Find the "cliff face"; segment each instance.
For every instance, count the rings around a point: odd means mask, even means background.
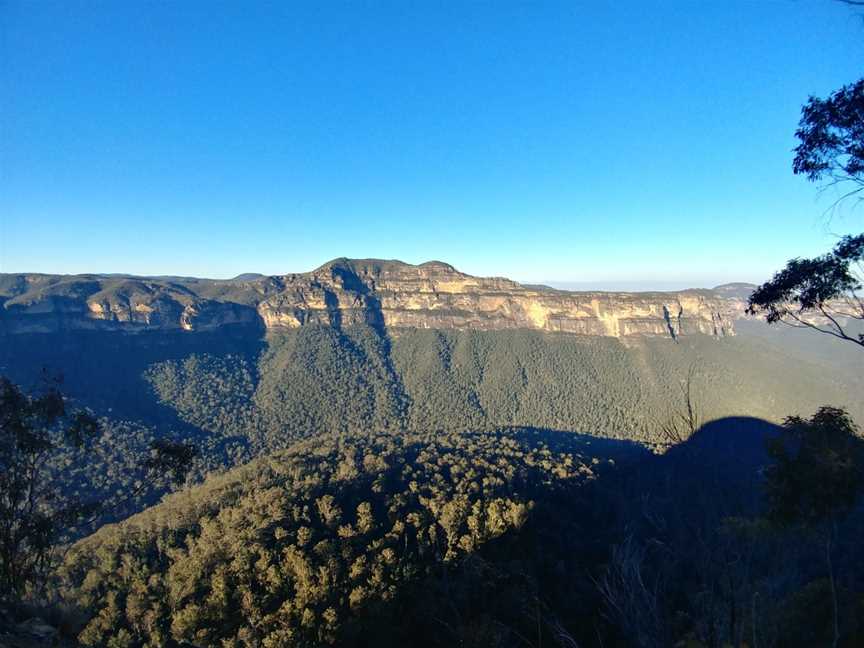
[[[423,328],[491,330],[509,328],[523,328],[583,335],[624,337],[638,335],[675,337],[695,333],[722,336],[733,334],[732,320],[740,310],[739,300],[702,290],[662,293],[574,292],[524,286],[504,278],[479,278],[461,273],[445,263],[431,262],[415,266],[393,261],[338,259],[308,273],[269,277],[254,277],[223,281],[180,278],[149,278],[100,276],[0,275],[0,331],[8,334],[85,329],[121,330],[131,332],[154,329],[200,331],[235,325],[262,326],[268,329],[292,328],[314,323],[339,327],[363,322],[382,329]]]
[[[0,315],[0,333],[56,332],[66,330],[122,330],[132,332],[150,329],[205,330],[236,323],[254,324],[258,318],[253,309],[238,303],[209,299],[176,282],[150,279],[101,277],[97,276],[5,275],[0,283],[0,299],[4,303]],[[10,283],[18,289],[13,292]],[[16,281],[7,281],[14,276]]]

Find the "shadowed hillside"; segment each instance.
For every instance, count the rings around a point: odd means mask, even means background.
[[[263,453],[285,448],[297,440],[331,434],[349,434],[372,429],[399,432],[487,430],[510,426],[542,427],[653,444],[669,442],[661,432],[663,422],[681,406],[681,382],[693,370],[693,394],[702,421],[732,415],[751,415],[777,421],[790,414],[806,414],[825,402],[848,408],[854,417],[863,418],[860,376],[841,365],[820,362],[810,353],[748,335],[721,339],[695,335],[680,339],[644,338],[629,340],[514,330],[482,331],[403,330],[396,336],[384,336],[373,327],[306,326],[267,335],[252,335],[242,326],[213,332],[151,332],[134,335],[97,331],[15,336],[16,343],[0,345],[0,371],[27,388],[38,384],[43,367],[64,377],[63,390],[73,401],[91,408],[100,417],[106,433],[95,451],[104,461],[98,466],[86,453],[68,457],[61,470],[73,489],[101,494],[134,483],[140,476],[128,460],[154,439],[167,437],[196,444],[202,457],[191,477],[195,481],[211,470],[240,464]]]
[[[762,520],[762,471],[768,460],[764,445],[780,428],[756,419],[733,418],[707,424],[686,443],[658,458],[627,442],[599,441],[573,433],[523,429],[473,433],[322,437],[256,461],[168,499],[165,503],[80,542],[69,554],[62,573],[66,600],[81,609],[83,644],[168,645],[173,638],[198,645],[515,646],[520,645],[667,646],[688,638],[699,646],[759,636],[759,645],[811,646],[830,631],[829,617],[801,609],[801,594],[824,583],[818,569],[819,545],[800,535],[790,550],[788,532],[773,530]],[[859,510],[841,528],[835,557],[844,607],[864,592],[850,532],[862,522]],[[861,631],[853,614],[844,621],[849,637]],[[796,626],[806,622],[809,632],[799,638]]]

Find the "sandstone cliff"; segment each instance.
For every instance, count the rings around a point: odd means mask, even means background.
[[[740,297],[707,290],[693,290],[670,293],[573,292],[526,286],[503,278],[479,278],[462,273],[444,263],[434,261],[415,266],[396,261],[337,259],[309,273],[267,277],[244,276],[224,281],[172,277],[152,278],[91,275],[0,275],[0,331],[7,334],[87,329],[128,331],[165,330],[207,331],[233,325],[257,326],[268,329],[291,328],[315,323],[338,327],[361,323],[392,331],[404,327],[483,330],[522,328],[573,334],[624,337],[638,335],[675,337],[688,334],[733,335],[733,320],[742,310]]]

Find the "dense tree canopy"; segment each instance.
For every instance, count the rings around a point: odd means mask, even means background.
[[[140,489],[151,482],[140,460],[159,438],[193,445],[200,451],[189,477],[196,482],[209,472],[244,463],[258,456],[287,447],[297,440],[327,434],[351,434],[372,429],[410,432],[488,430],[511,426],[540,427],[667,446],[671,436],[662,429],[682,398],[681,386],[695,360],[699,363],[691,385],[700,420],[743,413],[778,421],[790,413],[806,414],[827,401],[846,407],[856,418],[864,415],[864,406],[856,396],[864,387],[858,371],[831,372],[818,356],[833,343],[818,336],[802,336],[798,330],[764,331],[765,339],[741,335],[720,340],[699,336],[682,337],[676,345],[665,339],[620,340],[525,331],[461,331],[405,330],[384,338],[370,327],[308,327],[252,340],[202,334],[180,336],[81,334],[73,337],[25,338],[21,344],[0,346],[0,364],[15,370],[18,383],[31,384],[33,369],[49,363],[65,373],[64,389],[74,401],[98,414],[101,433],[86,450],[64,445],[49,458],[49,467],[62,481],[64,491],[83,499],[118,500],[117,493],[133,494],[96,523],[117,520],[156,502],[165,487]],[[778,352],[777,338],[796,335],[811,349],[807,356]]]
[[[788,417],[784,425],[784,433],[771,440],[768,447],[772,462],[766,470],[767,513],[772,522],[802,528],[809,531],[820,530],[825,542],[825,555],[832,608],[833,637],[832,646],[837,647],[841,641],[840,610],[833,555],[838,522],[856,508],[864,486],[864,440],[858,434],[858,427],[843,409],[825,406],[809,418]]]
[[[176,639],[197,645],[274,646],[364,645],[364,612],[374,617],[383,605],[392,603],[403,588],[439,565],[460,559],[487,542],[524,525],[536,499],[592,479],[599,467],[588,458],[552,445],[536,434],[500,434],[339,437],[320,438],[244,467],[228,477],[214,478],[188,494],[175,495],[166,503],[118,527],[107,528],[76,546],[64,566],[68,600],[92,615],[79,637],[85,645],[163,646]]]
[[[468,646],[476,648],[555,645],[721,648],[732,645],[802,648],[828,644],[835,635],[832,596],[824,570],[824,548],[815,537],[772,523],[758,496],[763,473],[773,460],[760,443],[774,428],[753,420],[731,421],[700,430],[675,451],[656,457],[631,445],[539,430],[452,433],[329,435],[304,442],[208,480],[119,525],[107,527],[73,547],[59,575],[65,602],[81,616],[77,634],[85,646],[168,646],[180,642],[202,646]],[[857,535],[864,513],[856,503],[838,523],[833,548],[838,637],[849,647],[864,636],[859,608],[864,590]],[[804,425],[831,414],[823,410]]]
[[[55,551],[61,543],[68,541],[112,507],[158,485],[168,479],[183,481],[196,454],[195,448],[187,444],[164,439],[153,441],[149,452],[139,458],[146,478],[135,489],[100,499],[92,485],[81,493],[62,473],[76,451],[84,452],[102,473],[106,468],[93,451],[93,444],[103,431],[96,417],[84,410],[69,411],[55,381],[46,381],[35,395],[29,395],[5,377],[0,377],[0,600],[15,604],[30,596],[42,594],[41,587],[57,556]]]
[[[784,424],[785,432],[772,441],[769,447],[773,462],[766,474],[769,514],[776,521],[787,524],[817,525],[848,512],[855,506],[864,485],[864,442],[858,433],[858,428],[845,411],[825,405],[809,418],[789,417]]]
[[[84,411],[68,412],[62,396],[53,382],[46,382],[38,395],[28,396],[6,378],[0,376],[0,600],[17,601],[38,583],[38,579],[50,568],[51,550],[59,539],[86,514],[94,508],[94,504],[69,497],[53,484],[46,469],[47,457],[63,443],[79,447],[99,432],[96,419]]]

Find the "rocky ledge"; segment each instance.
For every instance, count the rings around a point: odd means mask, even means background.
[[[524,285],[502,278],[481,278],[461,273],[448,264],[433,261],[416,266],[396,261],[336,259],[311,272],[278,276],[244,276],[230,281],[172,277],[145,278],[132,276],[0,274],[0,333],[10,334],[84,329],[134,331],[156,330],[210,331],[235,324],[275,329],[317,324],[339,327],[363,323],[382,329],[416,328],[492,330],[518,328],[583,335],[622,337],[632,336],[733,335],[733,321],[742,311],[742,298],[721,289],[642,293],[565,291]]]

